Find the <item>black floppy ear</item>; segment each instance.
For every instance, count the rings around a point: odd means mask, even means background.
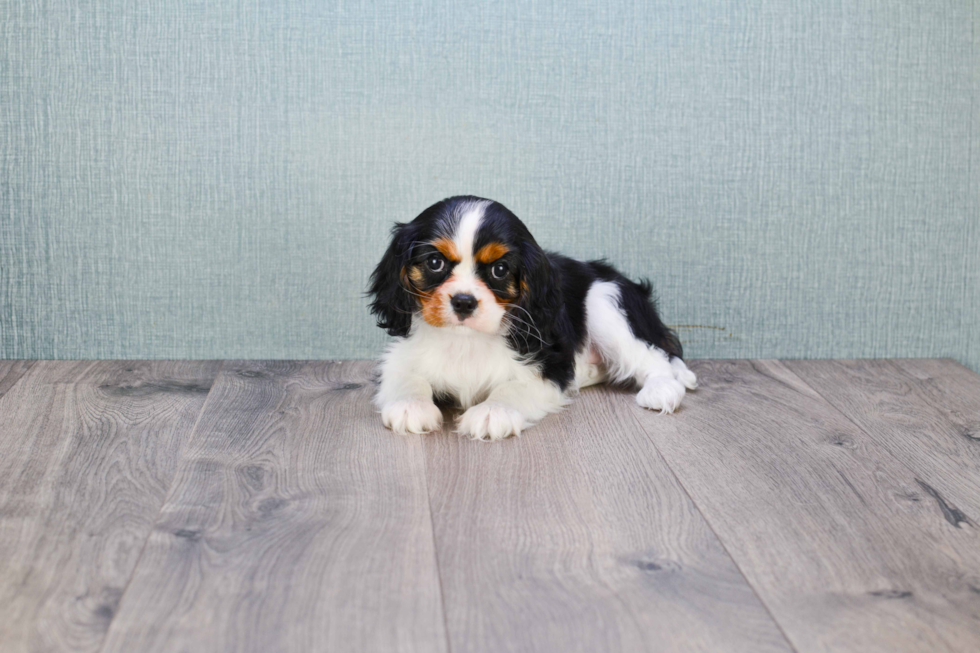
[[[392,241],[371,276],[368,294],[374,297],[370,305],[371,312],[377,317],[377,326],[384,329],[392,336],[406,336],[411,326],[412,315],[417,309],[417,301],[406,286],[405,266],[411,257],[411,251],[413,240],[411,224],[396,223],[392,229]]]
[[[533,353],[545,348],[551,349],[558,341],[555,337],[556,322],[560,317],[562,306],[562,293],[558,276],[546,254],[532,238],[522,247],[521,258],[521,294],[517,304],[521,309],[513,315],[520,319],[513,322],[511,342],[521,354]],[[522,324],[530,321],[532,325]]]

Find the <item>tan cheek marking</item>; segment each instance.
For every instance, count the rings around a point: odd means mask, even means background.
[[[446,238],[439,238],[432,242],[432,245],[447,259],[458,264],[462,259],[454,242]]]
[[[446,320],[442,304],[438,295],[426,295],[421,299],[422,309],[422,315],[424,320],[432,326],[440,327],[446,325]]]
[[[475,258],[477,262],[484,264],[495,261],[510,251],[506,245],[498,242],[493,242],[484,246],[476,253]]]
[[[526,280],[522,279],[519,285],[519,290],[515,289],[513,291],[513,299],[510,301],[517,301],[523,297],[529,292],[529,288],[527,284]]]
[[[413,282],[413,286],[417,286],[416,287],[424,281],[424,275],[422,271],[419,267],[412,267],[408,274],[408,278]]]
[[[417,295],[420,301],[422,308],[422,316],[425,321],[431,325],[438,327],[445,326],[446,322],[440,299],[437,293],[426,292],[418,288],[415,284],[420,283],[423,279],[423,273],[419,268],[413,267],[409,272],[403,267],[401,271],[401,279],[406,288]],[[408,280],[414,281],[416,283],[408,283]]]
[[[511,282],[504,290],[505,296],[501,296],[491,291],[494,298],[498,304],[507,305],[514,303],[519,298],[519,294],[515,285]]]

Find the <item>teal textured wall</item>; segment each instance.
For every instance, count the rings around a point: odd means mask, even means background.
[[[742,0],[360,3],[314,0],[184,1],[3,0],[0,20],[0,357],[354,358],[376,355],[385,339],[368,314],[362,292],[391,225],[449,194],[470,193],[499,199],[525,220],[543,245],[583,257],[606,256],[633,275],[649,275],[658,287],[665,320],[677,326],[691,357],[951,356],[980,369],[980,0]]]

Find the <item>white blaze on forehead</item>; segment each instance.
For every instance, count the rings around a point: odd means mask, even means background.
[[[463,209],[452,240],[462,260],[453,269],[449,277],[440,287],[440,293],[446,303],[445,313],[449,324],[460,324],[458,318],[449,307],[452,295],[463,293],[473,295],[477,300],[478,306],[471,316],[465,319],[465,324],[474,330],[493,334],[500,328],[504,310],[496,301],[493,293],[477,274],[476,262],[473,249],[476,235],[482,222],[485,208],[489,202],[474,202]]]
[[[454,241],[462,260],[454,271],[463,274],[471,274],[475,273],[474,254],[473,250],[476,235],[483,218],[486,202],[473,203],[465,209],[456,230]]]

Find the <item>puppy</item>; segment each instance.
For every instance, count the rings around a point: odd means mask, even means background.
[[[380,362],[380,385],[375,399],[385,426],[399,433],[427,433],[441,428],[442,414],[434,400],[455,400],[464,410],[457,426],[459,432],[474,439],[497,440],[515,434],[566,405],[578,389],[605,381],[634,384],[640,388],[635,401],[644,408],[670,413],[677,409],[687,390],[696,388],[696,378],[682,360],[682,347],[675,334],[663,324],[652,301],[650,284],[632,282],[603,261],[584,262],[542,250],[519,218],[498,202],[471,196],[457,196],[433,204],[411,222],[393,226],[391,243],[370,279],[371,310],[379,326],[395,337]]]

